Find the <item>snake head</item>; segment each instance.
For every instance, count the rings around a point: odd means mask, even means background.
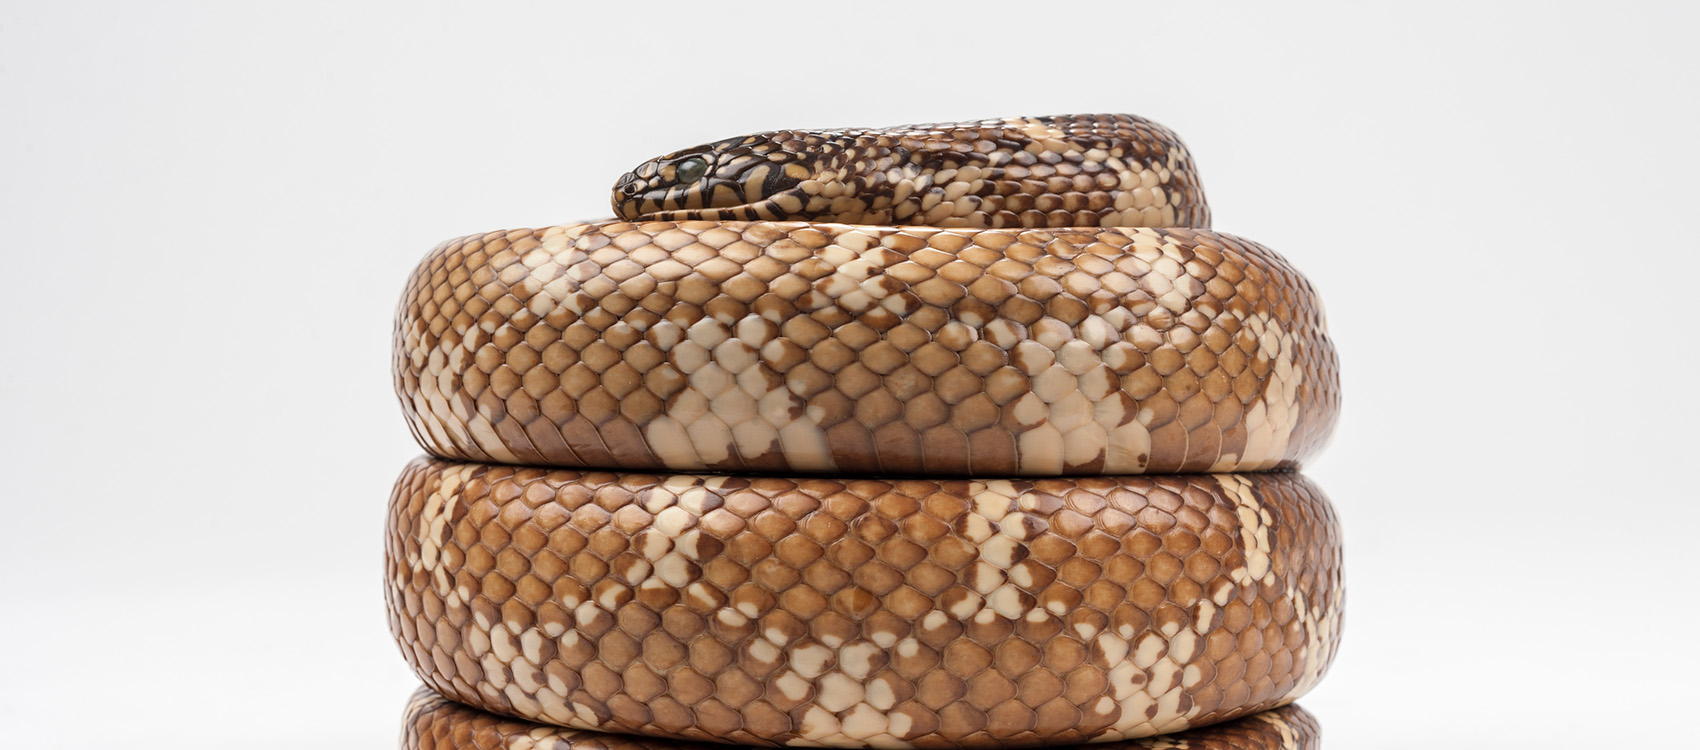
[[[808,182],[819,191],[819,176],[842,147],[820,134],[791,131],[775,131],[713,142],[650,159],[622,176],[614,187],[612,201],[615,214],[623,220],[781,220],[800,213],[809,201]]]

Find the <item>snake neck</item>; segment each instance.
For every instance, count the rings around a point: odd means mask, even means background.
[[[894,135],[888,131],[849,131],[839,136],[839,149],[814,176],[792,190],[793,196],[782,199],[788,207],[802,204],[801,215],[825,217],[839,223],[947,226],[992,226],[987,216],[973,216],[971,211],[955,212],[957,199],[970,198],[963,204],[979,202],[969,196],[989,188],[984,178],[996,170],[991,155],[975,151],[973,142],[921,137],[915,134]]]

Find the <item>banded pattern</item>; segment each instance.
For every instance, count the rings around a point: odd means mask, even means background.
[[[976,747],[1074,743],[1134,738],[1214,723],[1285,705],[1307,691],[1327,669],[1339,638],[1342,591],[1337,525],[1331,505],[1307,479],[1290,473],[1015,480],[827,478],[595,473],[419,459],[398,480],[390,509],[386,563],[391,629],[420,678],[442,695],[492,712],[566,727],[743,744],[884,747]]]
[[[727,139],[679,151],[646,162],[618,180],[613,200],[616,217],[627,220],[805,220],[829,222],[995,228],[1097,226],[1210,227],[1209,213],[1191,156],[1177,135],[1161,125],[1133,115],[1111,114],[994,119],[975,122],[910,125],[879,129],[781,130]]]
[[[726,750],[723,744],[663,740],[569,729],[504,718],[463,706],[422,688],[411,697],[404,717],[401,750]],[[1299,706],[1292,705],[1212,726],[1154,738],[1091,745],[1097,750],[1317,750],[1320,746],[1320,729],[1314,717]]]
[[[491,233],[444,243],[412,275],[399,310],[395,338],[395,384],[411,427],[425,449],[444,458],[592,468],[786,473],[861,472],[1013,476],[1249,471],[1292,468],[1325,444],[1338,412],[1338,367],[1316,294],[1306,280],[1275,252],[1248,240],[1197,229],[1105,228],[994,231],[799,223],[693,221],[589,224]]]

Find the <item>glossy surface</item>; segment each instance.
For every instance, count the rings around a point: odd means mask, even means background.
[[[1296,473],[1017,480],[867,479],[594,473],[419,459],[404,470],[391,504],[386,556],[392,630],[419,676],[444,695],[493,712],[569,727],[746,744],[971,747],[1074,743],[1140,737],[1230,719],[1291,702],[1316,683],[1332,659],[1340,631],[1340,554],[1334,510],[1316,487]]]

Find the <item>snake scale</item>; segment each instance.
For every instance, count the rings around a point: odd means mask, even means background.
[[[395,386],[414,435],[430,454],[405,468],[390,502],[385,579],[392,629],[414,671],[445,701],[423,693],[408,714],[408,747],[596,747],[634,742],[585,730],[755,745],[976,748],[1122,741],[1164,735],[1129,747],[1314,747],[1315,721],[1288,704],[1321,679],[1338,647],[1343,599],[1338,525],[1328,499],[1294,468],[1325,445],[1339,410],[1338,365],[1315,290],[1283,257],[1255,242],[1214,231],[1191,155],[1172,131],[1133,115],[1081,115],[867,129],[769,132],[707,144],[646,161],[614,185],[615,220],[475,235],[441,244],[412,273],[397,313]]]
[[[401,750],[720,750],[726,746],[708,743],[675,742],[549,726],[495,716],[463,706],[422,688],[412,697],[405,714]],[[1248,717],[1171,735],[1095,745],[1103,750],[1264,750],[1270,747],[1290,750],[1315,750],[1320,747],[1320,732],[1313,716],[1298,706],[1292,705]]]

